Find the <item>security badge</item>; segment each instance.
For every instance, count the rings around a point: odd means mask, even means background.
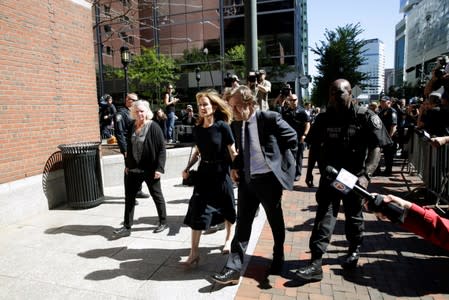
[[[382,122],[378,115],[371,115],[370,117],[370,121],[374,128],[379,129],[383,128],[382,127]]]

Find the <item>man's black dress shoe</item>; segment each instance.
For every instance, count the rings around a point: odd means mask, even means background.
[[[360,256],[359,255],[359,247],[356,248],[352,250],[350,249],[347,255],[341,265],[344,269],[353,269],[357,267],[358,260]]]
[[[150,196],[150,195],[145,193],[141,190],[137,192],[136,197],[137,198],[149,198]]]
[[[300,278],[309,281],[315,280],[313,281],[318,281],[322,280],[323,276],[322,266],[313,262],[312,263],[305,267],[299,269],[295,274]]]
[[[238,271],[227,268],[226,268],[220,273],[219,273],[212,275],[212,279],[216,282],[222,284],[234,284],[234,285],[239,283],[240,276],[240,272]]]
[[[114,230],[114,232],[113,232],[115,236],[129,236],[131,232],[131,229],[124,226],[118,229]]]
[[[161,224],[152,232],[157,233],[159,233],[167,229],[168,229],[168,225],[166,224]]]

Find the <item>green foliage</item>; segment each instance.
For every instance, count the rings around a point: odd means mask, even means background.
[[[416,96],[417,95],[421,95],[422,93],[422,87],[420,87],[419,83],[411,84],[413,83],[403,82],[404,83],[400,86],[390,86],[387,93],[388,96],[398,98],[398,99],[402,98],[409,99]]]
[[[343,27],[338,27],[333,31],[326,30],[325,35],[326,41],[320,41],[320,45],[314,45],[317,47],[310,50],[320,57],[315,61],[318,62],[317,68],[319,75],[314,78],[314,83],[311,100],[317,106],[326,105],[329,97],[329,85],[335,80],[341,78],[347,79],[353,86],[357,85],[362,86],[360,82],[367,78],[366,74],[357,71],[358,68],[365,63],[365,59],[362,55],[363,53],[362,49],[368,41],[357,38],[363,31],[360,27],[360,23],[354,24],[350,24]]]
[[[206,56],[203,52],[203,50],[198,48],[194,48],[192,49],[185,49],[183,52],[183,56],[181,59],[177,59],[176,62],[179,66],[182,66],[182,72],[194,72],[197,67],[199,67],[201,71],[205,71],[209,69],[208,68]],[[212,59],[210,56],[208,59]]]
[[[122,68],[117,68],[110,65],[103,65],[103,68],[104,80],[113,80],[119,76],[121,74],[122,74],[121,77],[123,77],[124,76]]]
[[[241,78],[246,78],[245,71],[246,73],[246,63],[245,59],[246,51],[245,46],[242,44],[234,46],[225,53],[225,69],[233,69],[235,74]]]
[[[167,83],[177,81],[180,77],[176,69],[176,65],[174,60],[162,54],[158,55],[155,49],[143,48],[141,54],[134,56],[128,67],[128,74],[130,81],[130,90],[138,91],[142,95],[149,99],[159,99],[160,89]],[[117,74],[119,78],[124,78],[124,73],[122,69]]]

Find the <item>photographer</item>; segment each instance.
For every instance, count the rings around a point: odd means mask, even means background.
[[[237,75],[231,75],[231,73],[227,73],[226,77],[224,79],[224,87],[227,88],[233,89],[239,86],[239,79]]]
[[[258,72],[257,80],[258,94],[258,100],[261,110],[265,111],[269,109],[268,99],[268,95],[271,91],[271,82],[266,79],[266,71],[262,69]]]
[[[439,90],[443,85],[445,91],[449,91],[449,56],[442,56],[437,59],[436,64],[432,72],[432,78],[429,80],[424,89],[424,95],[426,98],[434,91]]]
[[[402,208],[405,209],[405,218],[403,223],[401,226],[410,231],[420,236],[436,245],[448,250],[449,250],[449,220],[441,217],[432,209],[421,207],[404,199],[391,195],[386,195],[383,200],[386,203],[393,203]],[[376,213],[376,216],[384,221],[387,217],[380,213]]]
[[[418,128],[426,130],[431,136],[444,136],[449,134],[449,125],[447,120],[447,116],[441,108],[441,94],[436,92],[432,92],[424,102],[424,105],[421,105],[419,118],[418,119]]]
[[[283,108],[287,107],[288,105],[288,101],[287,101],[293,94],[292,95],[292,90],[289,84],[285,83],[280,92],[280,93],[275,99],[272,104],[273,108],[273,110],[278,112],[281,113]]]
[[[265,70],[259,71],[249,71],[247,78],[247,85],[250,89],[257,102],[257,106],[256,109],[266,111],[269,109],[268,100],[268,94],[271,90],[271,83],[265,79]]]

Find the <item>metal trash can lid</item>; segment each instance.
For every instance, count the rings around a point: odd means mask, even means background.
[[[58,145],[58,147],[62,152],[64,154],[73,154],[82,153],[86,152],[90,150],[94,150],[98,149],[98,148],[101,143],[102,142],[76,142],[78,143],[64,144]]]

